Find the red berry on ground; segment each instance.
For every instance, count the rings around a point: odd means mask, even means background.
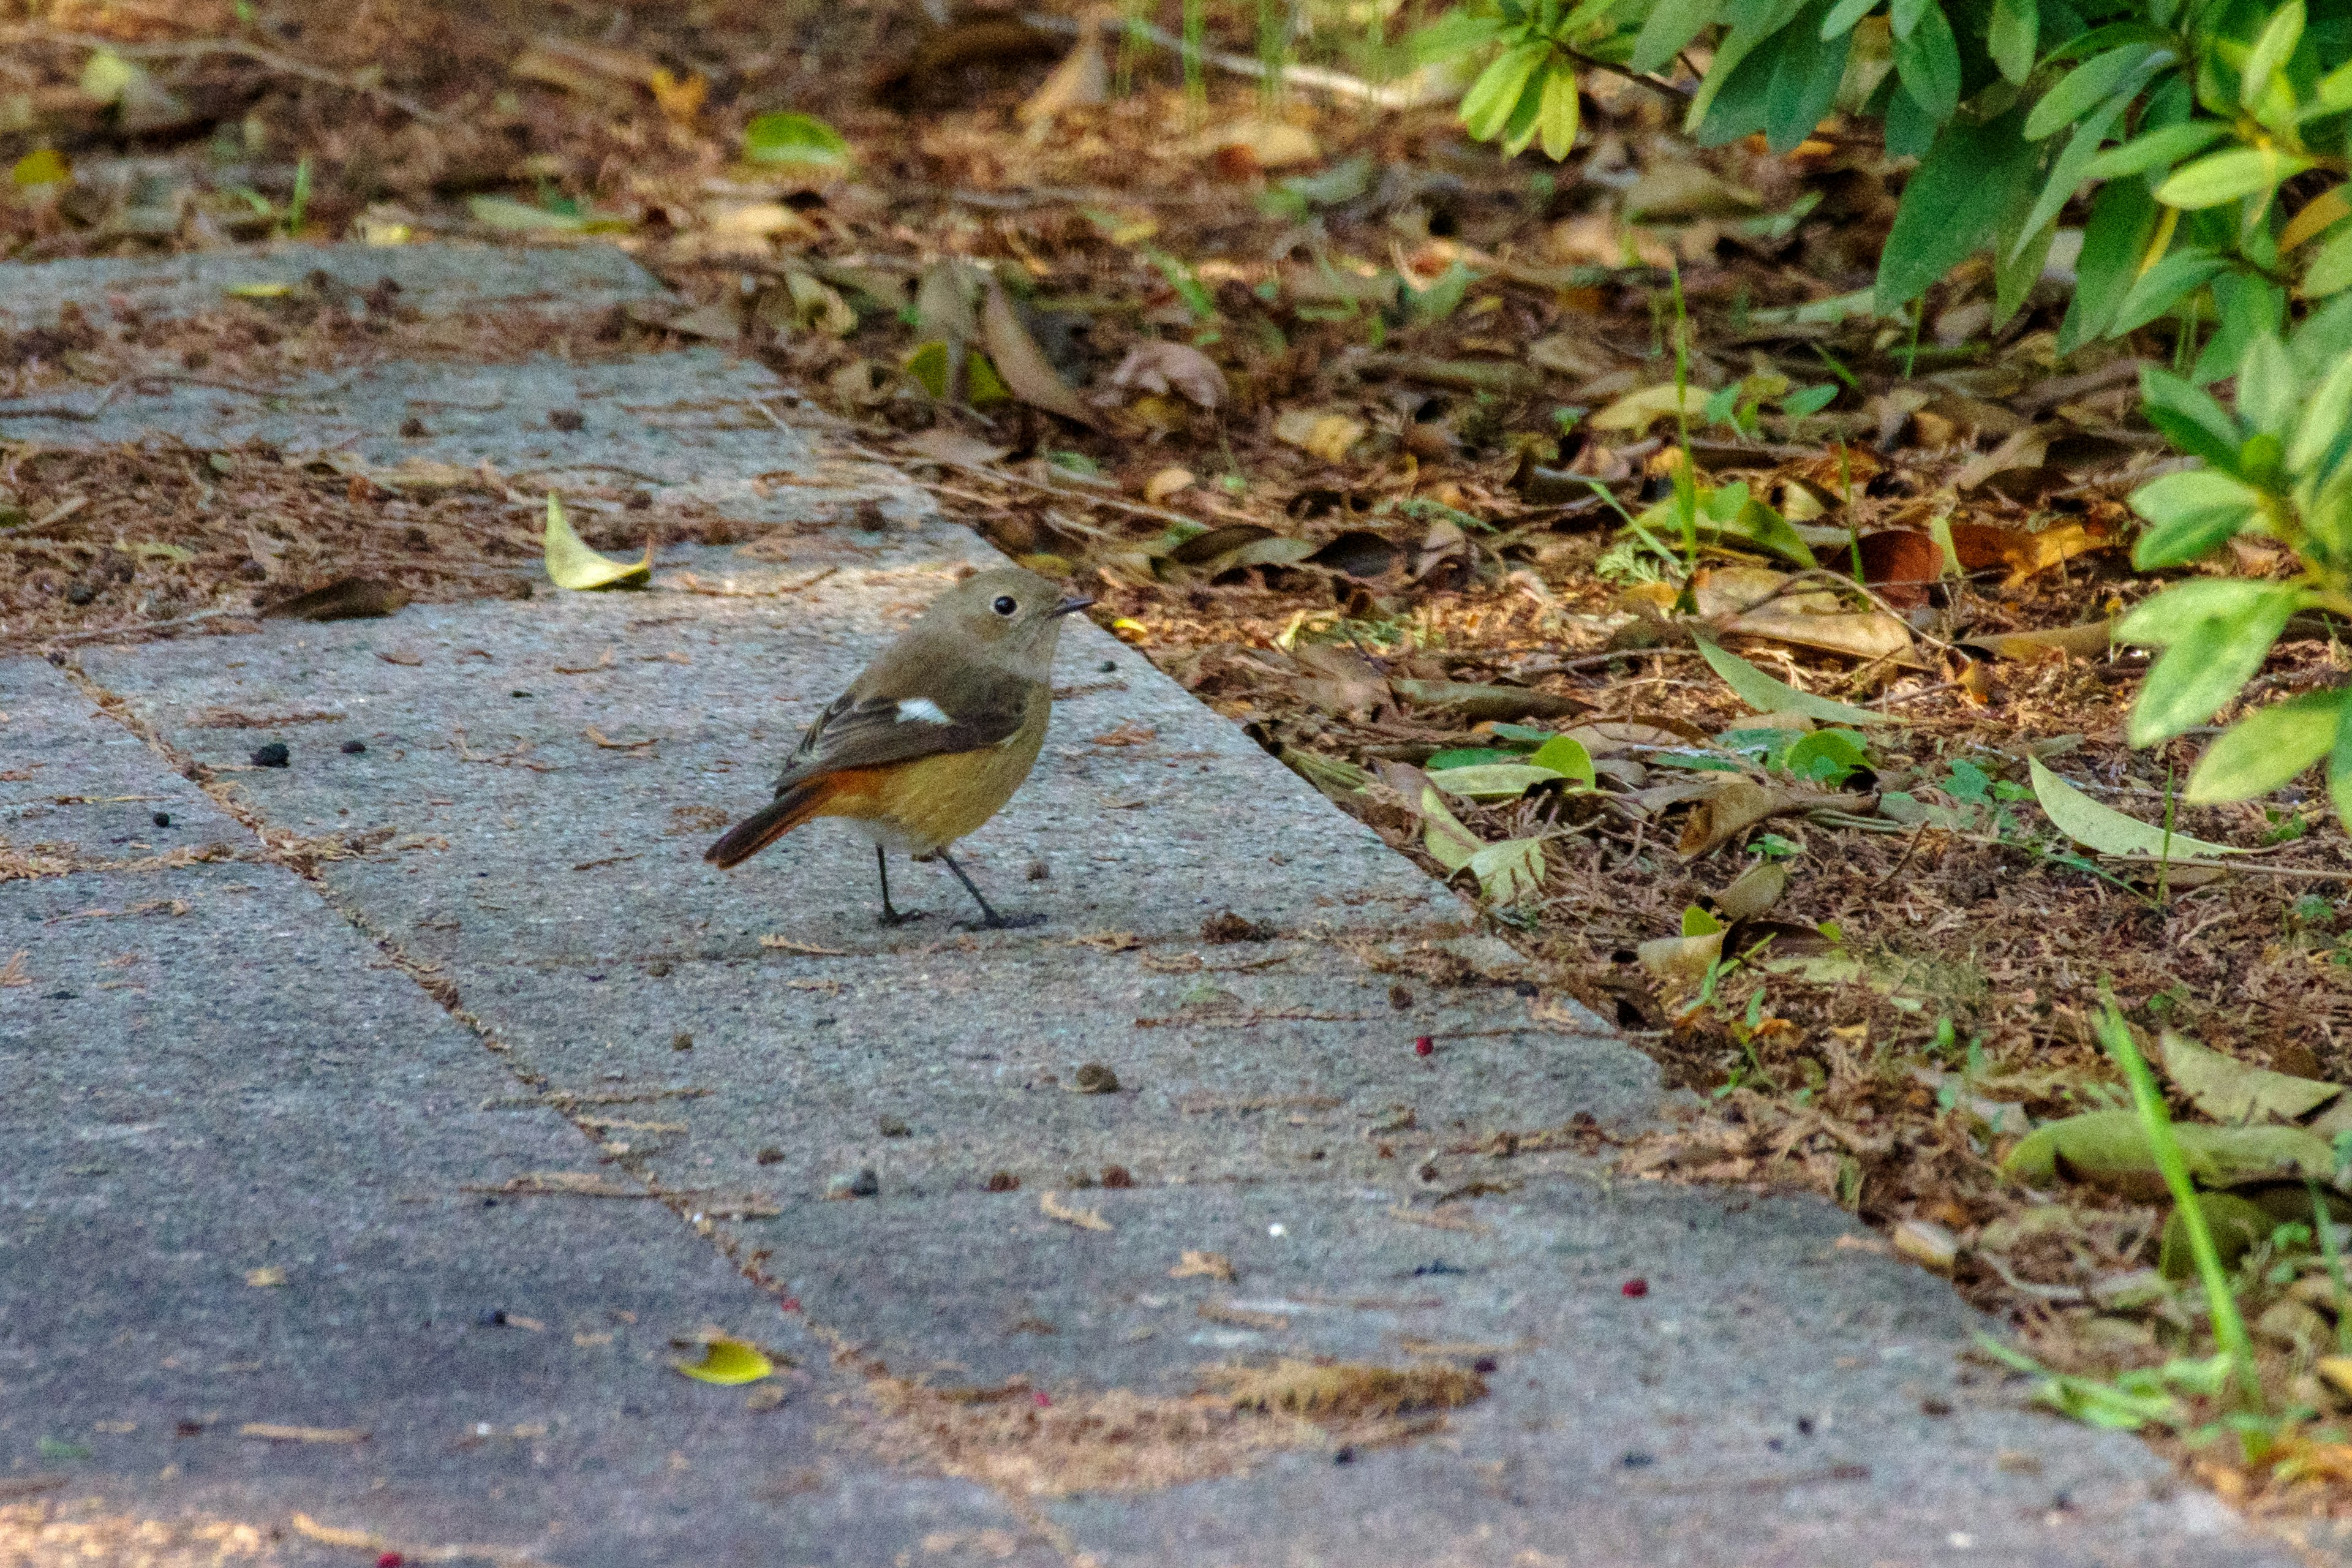
[[[1416,1055],[1425,1057],[1433,1055],[1434,1047],[1433,1037],[1424,1035],[1415,1037],[1413,1048]]]
[[[1634,1278],[1624,1282],[1621,1287],[1621,1294],[1626,1298],[1638,1299],[1647,1296],[1649,1288],[1645,1279]]]
[[[383,1552],[376,1561],[376,1568],[403,1568],[404,1559],[399,1552]]]
[[[1034,1404],[1041,1408],[1050,1407],[1052,1401],[1050,1395],[1045,1392],[1039,1391],[1034,1394]]]

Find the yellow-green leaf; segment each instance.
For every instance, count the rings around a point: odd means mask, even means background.
[[[86,64],[79,83],[80,92],[97,102],[110,104],[118,101],[141,73],[141,68],[110,49],[100,48],[93,53]]]
[[[282,281],[257,281],[230,286],[224,291],[232,297],[252,300],[270,300],[287,297],[293,292],[294,285]]]
[[[2158,1056],[2166,1074],[2199,1110],[2220,1123],[2294,1122],[2344,1093],[2342,1085],[2254,1068],[2168,1029],[2160,1036]]]
[[[2272,191],[2284,181],[2314,166],[2311,160],[2269,148],[2241,147],[2210,154],[2177,171],[2156,191],[2157,199],[2168,206],[2193,210],[2217,205],[2261,192]]]
[[[1551,737],[1527,759],[1528,765],[1550,770],[1589,788],[1596,787],[1597,778],[1592,760],[1586,746],[1572,735],[1559,734]]]
[[[64,156],[51,148],[42,147],[24,155],[14,163],[11,172],[12,183],[22,190],[65,182],[70,178],[70,167]]]
[[[2034,759],[2028,760],[2034,795],[2053,825],[2075,842],[2104,855],[2177,858],[2194,856],[2222,856],[2244,853],[2243,849],[2205,842],[2178,832],[2168,835],[2160,828],[2099,803]]]
[[[1510,904],[1539,892],[1548,870],[1540,838],[1514,838],[1486,846],[1469,858],[1467,868],[1477,877],[1482,895],[1491,903]]]
[[[1773,678],[1746,659],[1702,637],[1696,645],[1703,658],[1745,702],[1760,713],[1796,713],[1818,720],[1866,724],[1897,722],[1895,715],[1859,708],[1799,690]]]
[[[1443,769],[1431,774],[1432,782],[1444,792],[1474,800],[1486,801],[1517,798],[1537,784],[1564,776],[1551,768],[1529,763],[1490,763]]]
[[[572,529],[558,498],[549,493],[543,556],[549,578],[561,589],[588,591],[617,587],[642,587],[650,582],[654,553],[650,543],[642,562],[619,562],[604,556],[587,546]]]
[[[2063,1174],[2110,1189],[2155,1197],[2166,1191],[2152,1151],[2136,1111],[2126,1110],[2086,1112],[2043,1125],[2019,1143],[2000,1163],[2003,1175],[2035,1184],[2046,1184]],[[2221,1185],[2263,1176],[2304,1176],[2332,1182],[2335,1159],[2326,1141],[2300,1128],[2275,1126],[2219,1127],[2179,1121],[2173,1130],[2192,1177],[2201,1185]]]
[[[755,117],[744,129],[743,157],[750,163],[772,165],[796,164],[835,170],[849,162],[849,147],[839,132],[821,120],[802,113],[772,112]]]
[[[775,1363],[762,1350],[748,1342],[721,1337],[706,1342],[703,1359],[698,1363],[679,1360],[670,1363],[680,1373],[695,1380],[720,1385],[738,1385],[757,1382],[772,1374]]]

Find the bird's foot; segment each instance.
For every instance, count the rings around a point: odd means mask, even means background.
[[[1010,930],[1029,929],[1045,924],[1047,918],[1044,913],[1033,911],[1010,915],[997,914],[981,920],[964,922],[965,930]]]
[[[885,929],[893,929],[922,921],[929,917],[928,911],[919,910],[903,912],[887,909],[877,919],[877,924]]]

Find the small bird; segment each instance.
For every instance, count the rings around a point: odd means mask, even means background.
[[[978,902],[987,929],[1034,924],[1044,917],[1007,918],[995,910],[946,849],[993,816],[1026,779],[1040,752],[1052,705],[1051,667],[1064,618],[1092,605],[1091,598],[1064,596],[1051,581],[1024,568],[1010,567],[979,573],[941,595],[804,731],[777,783],[773,803],[733,827],[709,848],[704,859],[722,868],[738,865],[799,825],[819,816],[848,818],[875,842],[885,926],[917,917],[895,910],[888,893],[887,851],[941,860]]]

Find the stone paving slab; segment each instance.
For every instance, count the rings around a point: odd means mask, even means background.
[[[270,628],[204,659],[152,658],[138,650],[88,649],[82,667],[137,704],[192,761],[226,769],[240,800],[296,830],[445,839],[448,848],[332,864],[325,874],[421,956],[457,964],[489,956],[593,963],[667,955],[756,955],[761,935],[851,952],[897,951],[907,940],[878,929],[870,847],[840,826],[821,822],[730,875],[699,860],[719,826],[766,802],[775,769],[807,721],[982,545],[937,523],[887,533],[880,545],[825,534],[789,567],[695,548],[665,555],[699,580],[748,590],[832,574],[793,595],[718,597],[691,592],[547,596],[519,616],[472,605],[418,606],[387,620]],[[1310,923],[1398,930],[1433,921],[1459,929],[1463,907],[1126,647],[1083,622],[1066,632],[1057,678],[1066,689],[1035,776],[1006,811],[958,852],[1005,903],[1047,911],[1060,938],[1123,930],[1147,939],[1190,934],[1225,909],[1284,929]],[[918,943],[972,912],[942,869],[901,864],[893,875],[904,905],[938,915]],[[245,729],[196,728],[192,721],[221,710],[261,715],[333,710],[347,721]],[[256,771],[249,753],[272,740],[289,744],[292,767]],[[1090,739],[1131,726],[1157,732],[1142,744],[1097,745]],[[1030,950],[1028,934],[993,933],[983,946]],[[422,868],[437,858],[467,868],[454,879]]]
[[[527,248],[453,245],[394,247],[288,244],[134,259],[73,259],[29,267],[11,266],[0,291],[0,331],[55,326],[68,301],[101,321],[120,302],[134,306],[146,320],[181,318],[215,311],[232,302],[232,288],[272,284],[299,286],[319,271],[344,289],[365,292],[387,279],[399,286],[398,303],[436,316],[488,309],[542,308],[572,316],[664,295],[661,285],[624,253],[606,246]]]
[[[1034,780],[970,846],[991,888],[1049,918],[1036,931],[958,932],[959,892],[917,868],[899,886],[935,919],[908,931],[875,930],[866,855],[841,835],[803,834],[730,876],[698,858],[719,823],[755,804],[798,728],[979,545],[899,497],[878,526],[805,530],[841,492],[782,483],[814,448],[743,417],[761,377],[678,354],[604,369],[669,391],[646,457],[769,531],[742,552],[672,552],[656,593],[412,608],[385,622],[268,629],[234,642],[80,651],[79,668],[272,829],[362,840],[366,853],[320,862],[318,885],[357,926],[436,970],[467,1016],[603,1143],[582,1151],[674,1195],[688,1222],[877,1379],[982,1387],[1017,1377],[1064,1404],[1186,1394],[1213,1363],[1318,1354],[1400,1363],[1439,1345],[1486,1347],[1493,1393],[1413,1443],[1344,1456],[1309,1445],[1239,1474],[1062,1500],[1003,1482],[1071,1563],[2260,1563],[2287,1561],[2128,1437],[2055,1425],[1954,1359],[1978,1321],[1935,1279],[1896,1264],[1827,1204],[1619,1183],[1570,1152],[1496,1159],[1474,1151],[1486,1131],[1640,1115],[1655,1103],[1652,1065],[1572,1008],[1535,1015],[1503,965],[1463,962],[1433,988],[1432,953],[1472,933],[1471,912],[1134,655],[1087,626],[1073,627],[1057,677],[1068,691]],[[554,449],[541,431],[487,413],[530,407],[556,370],[539,364],[469,371],[485,420],[443,437],[445,458],[522,473]],[[852,1392],[832,1473],[898,1485],[863,1451],[943,1455]],[[195,722],[213,707],[284,712],[333,702],[341,723],[227,732]],[[1228,907],[1276,928],[1270,942],[1202,943],[1202,914]],[[814,1194],[834,1165],[875,1167],[878,1195],[828,1203]],[[1238,1279],[1171,1278],[1185,1249],[1226,1253]],[[289,742],[290,769],[227,772],[266,738]],[[1083,1061],[1118,1071],[1118,1095],[1066,1092]],[[1074,1176],[1117,1162],[1137,1184],[1078,1190]],[[1053,1217],[1043,1193],[1098,1215],[1103,1230]],[[608,1121],[583,1110],[598,1092],[634,1097]],[[1154,731],[1140,746],[1094,742],[1125,723]],[[753,514],[763,484],[803,510]]]
[[[410,1542],[488,1542],[540,1552],[566,1564],[786,1561],[866,1565],[945,1535],[1020,1543],[1028,1534],[1001,1503],[972,1485],[845,1468],[816,1433],[830,1421],[827,1350],[656,1202],[499,1197],[494,1190],[525,1173],[582,1169],[629,1185],[576,1130],[527,1097],[496,1058],[294,876],[269,864],[80,874],[0,884],[0,960],[18,952],[26,984],[0,993],[0,1484],[97,1493],[151,1518],[255,1520],[280,1529],[291,1512]],[[46,757],[50,781],[72,790],[121,782],[121,730],[41,663],[1,663],[0,771]],[[671,1342],[712,1323],[794,1354],[805,1368],[781,1410],[746,1410],[743,1392],[694,1384],[669,1370]],[[362,1443],[278,1443],[238,1435],[247,1422],[368,1432]],[[144,746],[147,793],[169,796],[178,782]],[[55,721],[80,708],[78,749]],[[248,1284],[260,1268],[282,1270],[282,1286]]]

